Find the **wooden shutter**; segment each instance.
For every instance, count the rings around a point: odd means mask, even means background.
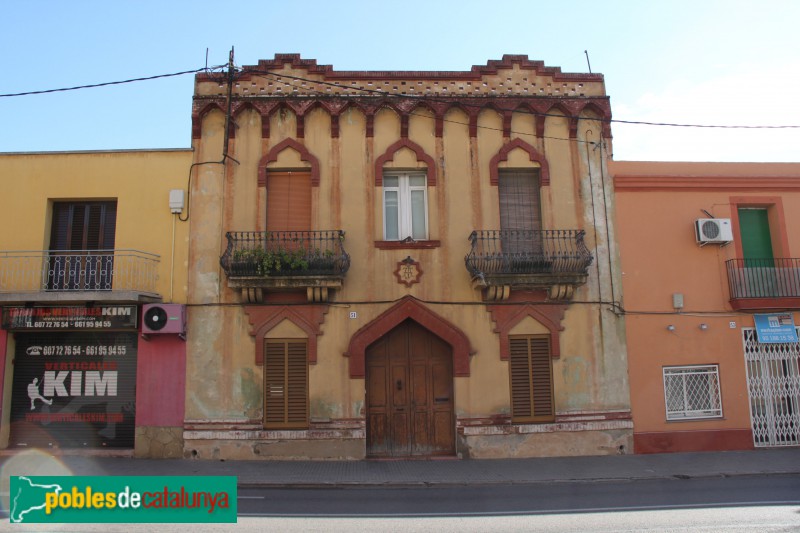
[[[306,231],[311,230],[311,174],[302,172],[269,172],[267,183],[267,231]]]
[[[50,250],[109,250],[114,249],[115,243],[116,210],[116,202],[95,202],[89,203],[55,202],[53,208]]]
[[[554,410],[550,345],[550,340],[548,336],[510,337],[510,364],[512,422],[548,422],[554,420]]]
[[[265,379],[264,402],[264,428],[308,428],[308,381],[307,342],[303,340],[264,340],[264,367]]]

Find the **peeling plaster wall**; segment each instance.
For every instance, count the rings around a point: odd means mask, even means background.
[[[364,379],[350,379],[347,352],[351,337],[402,298],[411,295],[468,335],[474,353],[470,356],[470,377],[454,377],[455,409],[459,420],[510,415],[508,363],[500,358],[499,334],[479,291],[473,288],[463,260],[469,249],[468,236],[475,229],[499,229],[498,190],[490,182],[490,160],[511,139],[519,138],[535,147],[549,164],[550,184],[541,189],[544,228],[551,229],[586,229],[586,244],[595,256],[587,283],[577,289],[560,326],[561,356],[553,361],[556,410],[558,414],[629,411],[624,319],[611,311],[611,279],[615,284],[613,297],[620,300],[619,268],[613,241],[613,206],[608,199],[613,192],[605,174],[605,151],[571,139],[569,119],[554,109],[545,120],[521,110],[511,114],[511,138],[503,137],[504,116],[489,108],[478,113],[476,136],[470,137],[469,116],[459,108],[448,111],[438,138],[433,111],[421,106],[408,115],[408,139],[434,160],[436,184],[428,187],[429,239],[441,242],[437,248],[382,249],[375,243],[383,239],[382,190],[375,183],[375,161],[401,138],[401,118],[394,109],[383,108],[370,117],[353,105],[338,116],[338,137],[332,136],[332,117],[321,107],[300,116],[282,106],[263,119],[250,109],[239,114],[232,154],[239,164],[197,166],[193,183],[190,282],[191,319],[187,391],[187,421],[259,424],[263,389],[263,369],[255,363],[254,344],[239,292],[229,288],[218,261],[225,247],[225,231],[264,229],[264,192],[257,187],[259,159],[284,139],[296,139],[319,161],[320,181],[311,194],[313,228],[345,230],[344,246],[351,257],[350,271],[328,305],[317,341],[317,361],[309,371],[309,401],[311,424],[364,421]],[[581,441],[565,448],[570,454],[613,453],[631,431],[622,427],[615,433],[602,430],[528,435],[463,436],[468,456],[495,456],[488,450],[498,446],[496,456],[554,454],[571,438]],[[207,441],[205,449],[196,441],[186,445],[206,456],[279,455],[292,448],[269,444],[262,449],[228,442],[222,434]],[[196,142],[196,162],[220,159],[224,117],[214,110],[202,118],[201,137]],[[423,272],[419,283],[406,288],[392,274],[406,255],[418,262]],[[390,157],[384,168],[414,170],[425,164],[405,147]],[[539,167],[524,150],[512,150],[500,168]],[[307,168],[297,152],[287,148],[270,168]],[[550,331],[530,317],[513,328],[515,335]],[[592,131],[578,129],[578,141],[599,141],[599,126]],[[297,445],[313,448],[317,445],[298,432]],[[269,120],[269,138],[261,138],[262,120]],[[544,136],[536,138],[537,120],[544,120]],[[201,82],[196,94],[213,94]],[[288,72],[301,76],[309,74],[286,66]],[[298,121],[302,121],[303,138],[297,138]],[[303,331],[280,334],[305,338]],[[373,136],[367,136],[368,120],[372,120]],[[344,456],[359,456],[350,448]],[[597,86],[585,90],[597,95]]]

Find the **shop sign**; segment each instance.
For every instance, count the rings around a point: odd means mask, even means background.
[[[137,326],[137,307],[133,305],[110,305],[93,307],[7,307],[3,309],[2,318],[2,328],[15,331],[91,330],[95,331],[129,329],[135,330]]]
[[[754,315],[755,327],[759,343],[798,343],[798,338],[792,313],[777,313],[775,314],[758,314]]]

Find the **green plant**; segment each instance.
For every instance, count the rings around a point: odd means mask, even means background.
[[[268,276],[276,273],[288,271],[303,271],[308,270],[309,264],[306,258],[307,252],[303,247],[292,249],[281,247],[266,249],[259,246],[254,248],[236,250],[233,254],[233,260],[241,265],[243,270],[255,269],[255,274],[259,276]]]

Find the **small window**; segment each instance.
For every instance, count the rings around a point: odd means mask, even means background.
[[[554,421],[554,408],[550,340],[549,336],[541,335],[532,336],[515,336],[509,338],[510,346],[510,356],[509,360],[512,416],[512,423],[550,422]]]
[[[401,174],[384,175],[383,180],[384,234],[384,240],[403,240],[410,237],[414,240],[427,240],[428,236],[427,231],[428,222],[427,209],[427,179],[425,173],[405,173]]]
[[[265,378],[264,401],[264,427],[268,429],[304,429],[308,427],[308,379],[307,340],[271,340],[264,341],[264,372]]]
[[[718,365],[700,365],[698,366],[664,367],[663,372],[667,420],[679,420],[722,417],[722,408],[720,390]]]

